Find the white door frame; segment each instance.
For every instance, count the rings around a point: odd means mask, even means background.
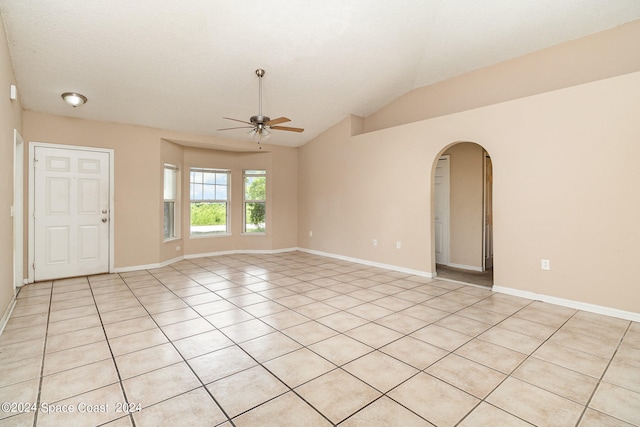
[[[109,273],[115,272],[114,261],[114,230],[115,232],[114,219],[114,150],[112,149],[90,147],[36,142],[31,141],[29,145],[29,204],[28,213],[29,217],[28,221],[29,231],[28,266],[28,282],[33,283],[35,279],[35,272],[33,267],[35,258],[35,226],[34,217],[35,195],[35,182],[34,165],[35,151],[36,147],[89,151],[100,152],[109,154],[109,202],[110,206],[109,221]]]
[[[450,265],[450,168],[451,156],[447,154],[439,156],[434,168],[433,177],[435,181],[435,168],[437,168],[437,163],[441,160],[446,160],[445,176],[446,186],[444,196],[444,207],[446,208],[443,216],[445,217],[445,223],[442,232],[442,239],[443,255],[445,258],[441,264],[446,265]],[[435,222],[435,199],[434,201],[434,224]],[[434,251],[436,247],[435,242],[435,232],[434,235]]]
[[[483,153],[483,222],[482,245],[482,271],[485,271],[489,268],[493,268],[493,196],[493,182],[487,184],[487,176],[489,172],[487,166],[487,161],[491,162],[491,165],[493,169],[492,159],[485,150]],[[488,213],[491,209],[491,224],[488,223]],[[487,266],[487,261],[490,255],[491,259],[491,265]],[[488,249],[490,250],[488,254]]]
[[[24,141],[17,129],[14,129],[14,164],[13,185],[14,189],[13,202],[11,209],[11,214],[13,218],[13,282],[14,292],[25,283],[24,274],[24,179],[23,175],[24,171]]]

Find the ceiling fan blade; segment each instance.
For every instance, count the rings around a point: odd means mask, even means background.
[[[240,127],[235,127],[227,128],[217,129],[217,131],[229,130],[238,129],[250,129],[254,127],[252,126],[244,126]]]
[[[243,120],[233,119],[234,118],[223,117],[223,119],[225,119],[239,122],[244,123],[251,125],[254,125],[250,122],[247,122]]]
[[[273,119],[266,122],[265,124],[269,126],[275,125],[291,121],[291,120],[285,117],[281,117],[279,118]]]
[[[270,126],[271,129],[288,131],[297,132],[299,133],[304,131],[304,129],[303,128],[299,128],[284,126]]]

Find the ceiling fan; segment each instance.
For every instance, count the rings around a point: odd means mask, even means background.
[[[295,132],[301,133],[305,129],[286,126],[278,126],[282,123],[290,122],[290,119],[283,117],[272,119],[262,114],[262,78],[265,74],[265,70],[261,69],[257,69],[255,72],[259,79],[259,111],[258,115],[250,117],[249,122],[233,118],[223,117],[225,119],[243,123],[249,126],[244,126],[219,129],[219,131],[237,129],[252,129],[248,132],[253,136],[258,136],[258,142],[269,137],[271,133],[270,130],[279,130]]]

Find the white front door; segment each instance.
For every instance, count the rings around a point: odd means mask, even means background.
[[[449,155],[444,155],[438,161],[436,167],[434,179],[434,205],[435,227],[435,252],[436,264],[440,264],[449,265],[449,220],[450,214],[449,199],[450,201]]]
[[[65,148],[55,148],[36,146],[34,152],[34,278],[37,281],[60,278],[109,272],[110,238],[110,152]]]

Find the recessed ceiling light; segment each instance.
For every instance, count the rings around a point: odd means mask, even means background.
[[[84,95],[76,93],[70,92],[66,92],[61,95],[64,101],[71,105],[74,108],[84,104],[87,102],[87,98]]]

